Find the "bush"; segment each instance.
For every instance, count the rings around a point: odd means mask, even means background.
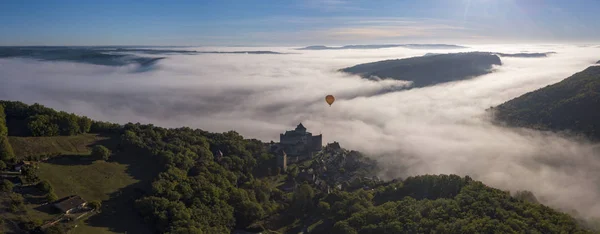
[[[103,160],[107,160],[110,158],[111,152],[110,150],[105,147],[101,145],[97,145],[93,147],[91,154],[92,157],[97,158],[102,158]]]
[[[48,202],[53,202],[57,200],[58,200],[58,199],[57,195],[53,192],[50,192],[46,194],[46,198]]]
[[[8,168],[6,164],[7,163],[3,163],[5,162],[0,160],[0,170],[6,170]]]
[[[88,205],[90,208],[97,210],[101,207],[101,202],[97,200],[96,200],[89,202]]]

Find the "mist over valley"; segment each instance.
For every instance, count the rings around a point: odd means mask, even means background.
[[[510,191],[529,190],[544,204],[566,211],[576,210],[583,218],[600,217],[600,159],[598,143],[553,132],[510,127],[494,124],[486,110],[529,92],[556,83],[592,65],[598,60],[599,48],[564,45],[470,45],[450,51],[441,49],[416,49],[396,47],[361,50],[298,50],[294,47],[243,47],[185,48],[179,52],[169,48],[158,51],[123,48],[118,56],[86,50],[75,58],[89,61],[86,53],[94,53],[91,58],[110,56],[109,60],[119,61],[117,66],[104,62],[79,62],[72,59],[36,59],[38,55],[16,56],[2,54],[0,61],[0,99],[42,104],[52,108],[87,116],[93,119],[121,123],[133,122],[148,123],[164,127],[190,127],[216,132],[235,130],[245,137],[277,142],[280,134],[302,122],[310,132],[323,134],[323,143],[337,141],[345,148],[361,151],[385,167],[380,176],[387,179],[426,174],[447,174],[468,175],[491,186]],[[388,79],[372,80],[338,71],[359,64],[423,56],[427,53],[440,54],[471,52],[492,50],[501,63],[492,63],[486,71],[471,77],[422,87],[407,79]],[[446,73],[434,62],[427,67],[431,73],[443,78]],[[329,93],[337,98],[333,106],[328,106],[323,99]],[[537,56],[509,56],[524,51]],[[151,64],[136,58],[154,58]],[[153,67],[144,72],[135,72],[145,66]],[[545,57],[548,51],[557,52]]]

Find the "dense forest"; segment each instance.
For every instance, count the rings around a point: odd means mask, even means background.
[[[296,163],[284,171],[277,167],[275,155],[268,151],[268,144],[255,139],[247,139],[235,132],[213,133],[197,129],[183,128],[169,129],[148,125],[130,123],[123,125],[93,121],[88,118],[50,109],[37,104],[32,105],[1,101],[0,136],[5,139],[6,135],[37,136],[75,135],[88,133],[116,135],[119,143],[109,147],[110,151],[98,148],[91,153],[102,155],[112,152],[111,160],[124,155],[149,158],[161,167],[147,191],[141,192],[130,204],[156,233],[228,233],[237,229],[270,233],[297,233],[301,231],[313,233],[576,233],[588,233],[572,217],[537,203],[534,194],[523,192],[514,195],[485,185],[468,177],[453,175],[423,175],[388,181],[366,178],[368,171],[376,170],[376,166],[359,152],[344,150],[336,143],[327,145],[312,161]],[[319,176],[339,178],[339,187],[334,180],[312,180],[305,177],[307,170],[323,168],[328,161],[327,174]],[[7,165],[17,162],[9,144],[4,139],[1,146],[2,160]],[[287,189],[271,184],[277,177],[293,187]],[[332,186],[322,186],[330,182]]]
[[[440,83],[462,80],[490,73],[493,65],[502,65],[501,60],[497,55],[486,52],[470,52],[468,53],[436,54],[429,54],[425,56],[383,61],[361,64],[355,66],[342,69],[340,71],[352,74],[356,74],[368,79],[379,78],[390,78],[400,80],[413,81],[412,87],[421,87],[433,85]]]
[[[594,139],[600,139],[600,107],[600,66],[592,66],[567,78],[555,84],[530,92],[491,109],[496,119],[511,126],[534,128],[534,129],[560,131],[569,131],[573,133],[581,134]]]

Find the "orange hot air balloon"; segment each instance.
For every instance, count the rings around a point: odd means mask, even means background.
[[[335,100],[335,98],[331,95],[327,95],[325,99],[327,103],[331,106],[332,104]]]

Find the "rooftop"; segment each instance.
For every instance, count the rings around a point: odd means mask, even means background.
[[[63,212],[65,212],[69,210],[77,207],[87,202],[79,196],[75,195],[61,199],[54,204],[54,206]]]

